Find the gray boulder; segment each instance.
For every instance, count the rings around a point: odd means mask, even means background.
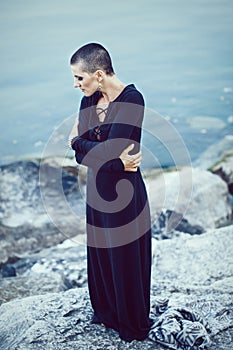
[[[209,230],[201,235],[192,236],[184,234],[170,240],[153,240],[153,262],[152,285],[160,287],[163,285],[168,294],[180,291],[191,291],[197,289],[210,292],[219,296],[223,293],[232,293],[233,271],[233,261],[232,257],[233,245],[232,237],[233,231],[233,225],[221,228]],[[232,303],[232,300],[227,301]]]
[[[233,149],[233,135],[228,134],[230,135],[227,135],[222,139],[218,142],[215,143],[206,149],[200,156],[193,164],[194,166],[205,170],[209,168],[214,164],[220,160],[225,152]]]
[[[66,290],[75,287],[82,287],[87,285],[86,256],[86,247],[80,244],[78,236],[75,241],[67,240],[60,244],[50,248],[44,249],[38,253],[34,254],[24,254],[14,262],[8,263],[2,266],[2,278],[0,278],[0,304],[4,302],[12,300],[16,298],[20,298],[33,295],[45,294],[49,292],[65,291]]]
[[[127,343],[121,340],[116,332],[110,329],[97,325],[90,324],[92,313],[88,292],[86,288],[80,288],[58,293],[50,293],[46,295],[34,296],[23,299],[12,301],[1,306],[0,325],[1,329],[0,340],[0,350],[33,350],[37,349],[56,350],[68,350],[72,349],[83,350],[94,350],[134,349],[149,350],[153,344],[151,341],[137,342]],[[162,350],[162,347],[158,346],[157,349]]]
[[[85,203],[80,189],[83,185],[79,186],[76,176],[64,169],[35,161],[21,161],[9,164],[0,166],[0,249],[3,253],[0,258],[0,265],[18,254],[26,252],[34,252],[61,242],[70,237],[74,237],[78,234],[84,233],[85,229]]]
[[[34,295],[47,294],[47,293],[63,291],[68,289],[65,283],[64,279],[61,274],[52,272],[50,274],[42,273],[38,274],[32,273],[25,276],[8,277],[6,278],[0,279],[0,304],[4,303],[8,301]]]
[[[69,172],[62,167],[49,165],[47,162],[27,161],[19,161],[17,162],[0,166],[0,197],[1,201],[0,220],[0,224],[7,227],[28,227],[39,228],[50,223],[49,215],[49,205],[54,205],[60,215],[66,207],[65,202],[72,204],[83,198],[80,192],[80,186],[77,179],[77,169],[72,167],[73,172]],[[85,206],[80,206],[79,209],[80,210]],[[62,199],[62,203],[57,201]],[[66,169],[72,169],[67,166]]]
[[[197,312],[206,319],[212,331],[211,337],[212,343],[209,350],[231,350],[231,341],[233,321],[232,314],[232,278],[233,274],[232,257],[232,238],[233,226],[211,230],[199,236],[184,235],[170,240],[158,241],[154,240],[152,282],[151,294],[152,302],[152,308],[155,299],[160,296],[168,298],[170,307],[187,307]],[[67,291],[37,295],[15,300],[2,304],[0,308],[0,350],[37,350],[41,349],[56,350],[80,349],[87,350],[139,349],[144,350],[154,349],[163,350],[163,347],[147,339],[141,342],[135,341],[128,343],[121,340],[116,332],[101,326],[90,324],[92,313],[87,287],[74,288]]]
[[[171,238],[180,236],[181,232],[187,233],[191,235],[196,235],[201,234],[205,231],[201,226],[197,225],[191,225],[188,220],[184,218],[182,214],[176,212],[168,209],[165,209],[153,216],[152,226],[151,224],[152,234],[153,238],[160,240],[167,239],[171,239]]]
[[[208,171],[202,170],[195,168],[184,167],[180,169],[175,169],[158,173],[153,176],[145,177],[145,182],[147,187],[152,216],[158,217],[164,210],[169,210],[181,214],[180,219],[175,214],[171,216],[168,222],[168,229],[170,230],[176,227],[180,222],[182,218],[186,219],[190,225],[195,226],[206,230],[212,228],[219,227],[229,223],[232,218],[232,208],[230,202],[227,185],[219,176],[215,175]]]
[[[229,192],[233,195],[233,150],[229,150],[225,152],[224,153],[220,160],[213,165],[210,169],[213,173],[219,175],[228,185]]]

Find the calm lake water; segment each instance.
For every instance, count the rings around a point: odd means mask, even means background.
[[[175,127],[174,135],[182,137],[193,161],[211,145],[222,139],[225,135],[232,134],[233,116],[233,0],[155,0],[110,2],[105,0],[97,2],[92,0],[86,2],[78,0],[58,1],[46,1],[12,0],[0,2],[0,30],[1,34],[0,49],[1,74],[0,89],[1,113],[0,122],[1,132],[0,145],[1,163],[11,161],[26,155],[40,155],[55,128],[60,124],[59,133],[63,132],[62,124],[65,119],[76,113],[82,94],[73,88],[73,80],[69,65],[69,58],[76,49],[87,42],[100,42],[110,50],[115,70],[119,78],[127,84],[134,83],[143,94],[148,108],[157,112],[149,113],[145,126],[149,125],[150,135],[146,130],[143,134],[143,144],[159,158],[160,163],[166,165],[170,161],[164,156],[159,156],[161,145],[154,143],[155,138],[160,137],[155,120],[157,113],[165,118],[166,123]],[[54,151],[60,152],[58,147]]]

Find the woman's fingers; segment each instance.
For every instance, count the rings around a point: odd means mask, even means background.
[[[125,171],[136,172],[138,168],[139,167],[125,167]]]
[[[129,155],[129,152],[134,148],[134,144],[132,144],[123,150],[123,151],[120,156],[120,158],[122,161],[124,165],[126,171],[129,171],[136,172],[138,167],[139,167],[142,159],[142,155],[141,151],[133,155]]]
[[[124,150],[128,152],[125,153],[129,153],[132,149],[133,151],[134,145],[134,144],[131,144]]]
[[[133,155],[129,156],[131,155],[127,156],[129,157],[128,159],[129,163],[133,165],[134,166],[139,166],[141,162],[142,158],[141,152],[136,153],[138,154]]]
[[[134,148],[134,144],[132,144],[130,145],[123,150],[120,156],[121,158],[121,156],[124,157],[128,156],[128,153]]]
[[[138,167],[140,166],[142,158],[141,155],[137,155],[137,157],[132,156],[128,156],[132,158],[131,159],[127,161],[126,165],[126,169],[124,170],[129,171],[136,172]]]
[[[137,172],[137,168],[138,170],[137,166],[136,168],[130,168],[126,170],[132,172]]]
[[[137,162],[142,160],[142,155],[140,150],[138,153],[132,156],[131,156],[134,162]]]

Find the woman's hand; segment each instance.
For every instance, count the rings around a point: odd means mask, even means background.
[[[136,172],[141,162],[142,158],[141,151],[134,155],[129,155],[128,153],[133,150],[134,146],[134,144],[132,144],[126,148],[120,155],[119,157],[123,163],[124,165],[124,170],[127,171]]]
[[[71,145],[71,141],[74,137],[78,136],[78,120],[77,118],[72,129],[69,135],[68,140],[67,142],[69,147],[72,148]]]

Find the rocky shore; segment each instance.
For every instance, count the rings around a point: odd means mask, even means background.
[[[92,313],[88,295],[87,284],[85,237],[85,168],[77,167],[73,159],[68,160],[54,159],[22,161],[2,166],[0,170],[1,201],[0,220],[0,266],[1,270],[0,285],[0,350],[33,350],[37,349],[56,350],[77,349],[81,350],[140,349],[165,349],[161,346],[149,340],[128,343],[121,341],[116,332],[90,323]],[[231,199],[233,166],[232,167],[233,152],[228,150],[227,155],[223,155],[207,169],[203,166],[188,168],[184,167],[165,170],[142,170],[148,192],[151,210],[153,241],[153,261],[151,295],[152,309],[154,300],[159,297],[168,297],[170,306],[188,307],[202,315],[211,327],[211,343],[209,350],[232,349],[233,322],[232,301],[233,269],[232,253],[233,249],[232,238],[233,232]]]

